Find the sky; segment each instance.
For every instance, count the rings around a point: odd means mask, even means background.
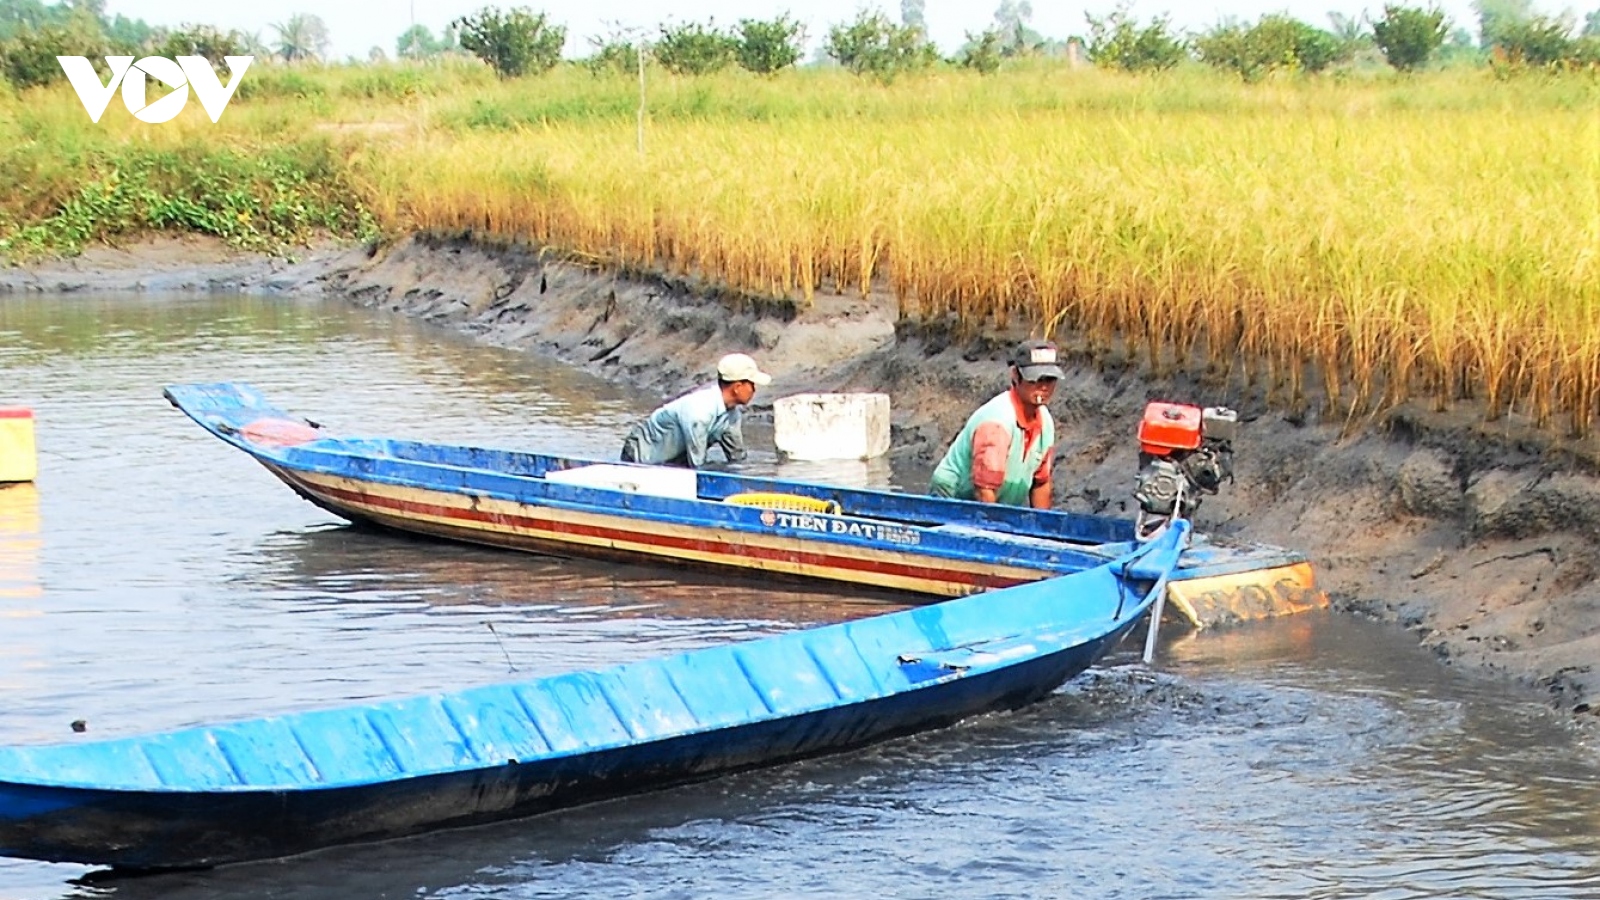
[[[225,4],[210,0],[107,0],[105,12],[143,19],[152,25],[207,24],[259,33],[270,45],[274,34],[270,26],[302,11],[320,16],[330,31],[333,58],[364,57],[374,45],[393,56],[397,37],[415,22],[438,32],[453,19],[492,5],[505,9],[521,6],[547,13],[552,21],[568,28],[567,56],[584,56],[590,52],[589,36],[614,34],[629,26],[653,37],[661,23],[714,22],[729,26],[744,18],[767,20],[786,13],[805,24],[810,49],[817,47],[830,26],[852,20],[860,9],[879,9],[898,21],[900,0],[678,0],[669,4],[639,0],[585,0],[579,3],[541,3],[536,0],[358,0],[336,4],[306,0],[253,0],[249,3]],[[1128,5],[1131,17],[1142,25],[1158,15],[1167,15],[1174,30],[1201,30],[1228,16],[1249,23],[1268,13],[1283,12],[1317,27],[1328,28],[1328,12],[1381,15],[1385,0],[1136,0]],[[978,33],[991,25],[1000,0],[925,0],[925,15],[931,38],[947,55],[963,45],[965,32]],[[1087,33],[1085,12],[1104,18],[1117,8],[1118,0],[1033,0],[1032,28],[1048,38]],[[1476,34],[1476,19],[1469,0],[1403,0],[1404,5],[1439,7],[1454,24]],[[1534,10],[1557,14],[1567,7],[1535,0]],[[1574,0],[1584,12],[1600,0]]]

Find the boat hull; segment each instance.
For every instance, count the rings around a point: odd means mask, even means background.
[[[935,598],[958,597],[1084,570],[1125,553],[1133,544],[1133,523],[1112,518],[706,472],[699,473],[494,450],[378,439],[340,438],[276,408],[246,385],[220,384],[168,387],[171,402],[221,439],[251,455],[303,497],[340,517],[416,534],[539,553],[736,571],[837,583]],[[1219,545],[1200,539],[1187,551],[1169,597],[1174,614],[1194,626],[1256,618],[1327,605],[1307,561],[1299,553],[1262,545]],[[824,511],[731,505],[739,497],[788,498]],[[603,490],[604,481],[570,477],[604,471],[645,485]],[[651,481],[665,486],[652,494]]]
[[[938,597],[954,597],[1038,580],[1060,572],[1041,566],[1014,565],[1000,559],[968,560],[938,557],[893,545],[832,544],[787,532],[741,533],[678,518],[644,516],[630,510],[558,508],[532,503],[485,498],[409,485],[395,485],[296,470],[268,462],[266,468],[310,501],[342,518],[439,538],[557,556],[579,556],[623,562],[687,566],[711,570],[739,570],[872,587]]]
[[[711,777],[720,774],[855,748],[900,735],[946,726],[980,712],[1010,709],[1032,703],[1089,666],[1123,638],[1132,621],[1100,639],[995,673],[945,684],[927,696],[896,695],[867,703],[583,755],[328,790],[249,791],[199,796],[182,793],[79,791],[67,801],[56,788],[0,783],[0,810],[56,807],[33,816],[25,828],[0,827],[0,852],[59,862],[83,862],[134,870],[209,867],[229,863],[294,855],[332,846],[396,838],[434,830],[528,816]]]

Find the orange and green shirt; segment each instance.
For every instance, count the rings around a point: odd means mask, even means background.
[[[1055,439],[1053,419],[1048,409],[1040,406],[1032,423],[1025,421],[1022,404],[1013,390],[1008,390],[990,400],[973,413],[934,471],[930,492],[936,496],[974,499],[979,488],[996,490],[998,502],[1026,507],[1032,489],[1049,481]]]

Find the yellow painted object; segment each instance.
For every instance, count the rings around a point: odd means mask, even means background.
[[[42,593],[38,570],[41,545],[38,491],[32,483],[0,484],[0,601],[39,597]],[[0,618],[38,614],[36,609],[0,602]]]
[[[37,475],[37,456],[35,443],[33,414],[30,409],[15,407],[0,407],[0,483],[23,482],[33,482]]]
[[[1316,586],[1313,569],[1309,563],[1297,563],[1269,569],[1170,582],[1166,601],[1168,606],[1195,628],[1287,615],[1328,606],[1328,597]]]
[[[842,510],[837,501],[814,498],[798,495],[770,492],[748,492],[727,496],[724,502],[740,505],[787,511],[822,513],[838,515]]]

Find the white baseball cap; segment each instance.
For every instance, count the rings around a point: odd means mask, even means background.
[[[772,377],[760,369],[751,356],[741,353],[734,353],[723,356],[718,362],[717,373],[719,379],[726,382],[749,381],[759,386],[769,385]]]

